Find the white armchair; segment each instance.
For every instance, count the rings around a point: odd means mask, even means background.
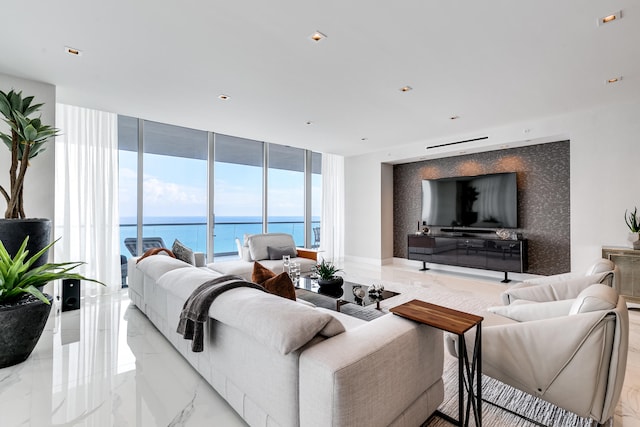
[[[585,273],[566,273],[533,279],[526,280],[520,283],[512,285],[501,295],[503,304],[507,305],[519,300],[527,301],[540,302],[575,298],[580,292],[592,284],[603,283],[608,285],[616,289],[620,289],[617,285],[616,280],[619,275],[618,268],[612,261],[605,259],[598,259],[589,267]]]
[[[502,382],[598,423],[604,423],[612,417],[621,392],[626,366],[628,346],[628,312],[624,298],[619,296],[616,290],[606,285],[596,284],[584,290],[574,299],[524,303],[490,308],[504,322],[491,318],[494,325],[482,328],[482,373]],[[448,352],[457,357],[456,336],[446,336]],[[467,334],[467,346],[472,352],[474,342],[472,334]]]

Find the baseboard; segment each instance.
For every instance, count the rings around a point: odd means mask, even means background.
[[[380,266],[384,265],[385,261],[386,260],[365,257],[347,256],[345,256],[345,261],[369,265]],[[393,261],[390,262],[393,263]]]

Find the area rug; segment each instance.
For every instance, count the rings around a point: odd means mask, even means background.
[[[510,411],[503,409],[485,402],[482,405],[482,426],[487,427],[531,427],[543,425],[553,427],[586,427],[591,426],[591,421],[564,410],[541,399],[520,391],[487,376],[482,376],[482,387],[483,399],[496,403]],[[445,360],[443,378],[445,386],[445,398],[438,410],[457,419],[458,415],[458,397],[457,360],[445,353]],[[423,427],[447,427],[452,425],[447,421],[434,415]],[[476,426],[475,421],[472,416],[469,426]],[[533,422],[514,414],[508,411],[514,412],[534,421]]]
[[[558,427],[586,427],[591,425],[590,420],[578,416],[540,399],[511,387],[487,376],[482,376],[483,398],[508,410],[483,402],[483,427],[531,427],[540,425]],[[384,287],[401,294],[381,302],[381,310],[377,310],[374,306],[363,307],[351,304],[341,306],[341,312],[368,321],[386,314],[390,308],[401,304],[415,298],[452,308],[484,316],[489,316],[486,308],[500,303],[498,299],[461,289],[473,289],[473,279],[455,278],[462,286],[458,289],[449,289],[442,282],[448,280],[435,275],[432,281],[410,284],[395,283],[385,280]],[[458,401],[457,359],[451,356],[445,351],[445,358],[443,378],[445,386],[445,398],[439,410],[457,419]],[[319,306],[334,310],[336,306],[336,299],[299,289],[295,291],[298,297]],[[443,427],[452,425],[444,419],[434,416],[425,423],[423,427]],[[371,280],[362,277],[349,279],[356,283],[371,284]],[[533,422],[514,414],[509,411],[522,415]],[[475,427],[475,421],[471,419],[469,425]]]

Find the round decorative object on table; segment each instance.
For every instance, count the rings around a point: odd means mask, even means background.
[[[364,290],[361,286],[354,286],[352,290],[354,296],[358,298],[362,299],[364,298],[366,294]]]
[[[370,286],[368,290],[369,296],[372,300],[378,300],[382,299],[382,294],[384,290],[384,286],[381,284],[377,285],[375,284]]]
[[[497,229],[496,232],[495,232],[499,239],[506,240],[512,239],[511,238],[512,233],[508,230],[504,229]]]

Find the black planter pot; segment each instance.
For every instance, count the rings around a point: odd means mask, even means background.
[[[342,287],[343,283],[343,278],[338,276],[337,276],[330,279],[323,279],[319,278],[318,280],[318,284],[321,288],[326,289],[330,289],[328,288],[334,289]]]
[[[42,333],[51,309],[51,306],[30,295],[10,304],[4,303],[0,305],[0,368],[11,366],[25,361],[34,349]],[[45,295],[51,303],[52,296]]]
[[[20,247],[26,236],[30,236],[27,248],[31,257],[51,242],[51,222],[49,219],[37,218],[31,218],[27,219],[0,219],[0,239],[12,258]],[[42,265],[48,261],[48,253],[44,253],[31,268]]]

